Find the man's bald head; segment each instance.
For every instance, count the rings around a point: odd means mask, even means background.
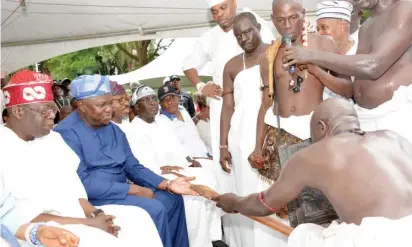
[[[250,12],[243,12],[239,14],[235,17],[234,23],[235,23],[247,20],[248,21],[254,26],[257,27],[259,23],[258,22],[255,16],[255,15]]]
[[[272,3],[272,21],[280,35],[285,35],[286,33],[290,35],[293,42],[300,39],[302,34],[305,11],[301,4],[300,0],[274,0]]]
[[[246,53],[250,53],[254,51],[259,47],[262,42],[260,34],[261,26],[258,22],[256,18],[252,13],[248,12],[244,12],[238,15],[237,15],[234,22],[233,31],[239,45]]]
[[[327,136],[332,136],[342,131],[357,128],[360,126],[357,114],[355,109],[351,103],[345,100],[341,99],[329,99],[322,102],[315,110],[312,116],[310,125],[311,131],[312,141],[315,142],[321,140]]]

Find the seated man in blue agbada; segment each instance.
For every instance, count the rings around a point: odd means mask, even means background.
[[[93,75],[85,75],[77,78],[72,83],[72,95],[78,100],[78,109],[61,122],[55,129],[80,158],[81,162],[78,169],[78,173],[84,185],[90,202],[95,205],[117,204],[122,205],[133,205],[145,209],[151,216],[158,230],[164,246],[169,247],[189,247],[183,199],[179,194],[197,195],[190,187],[189,181],[195,178],[178,178],[174,180],[167,180],[141,165],[131,152],[127,138],[120,128],[111,122],[113,113],[112,98],[108,76]],[[161,217],[164,211],[168,212],[166,217]],[[127,183],[127,179],[132,180],[132,184]]]

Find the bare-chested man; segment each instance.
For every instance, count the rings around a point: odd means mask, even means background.
[[[290,61],[284,65],[286,69],[292,64],[302,64],[311,63],[350,76],[355,76],[353,96],[358,105],[356,107],[362,128],[366,130],[389,129],[399,133],[412,142],[412,132],[410,128],[412,124],[412,118],[409,117],[412,111],[412,76],[410,72],[412,68],[412,30],[409,26],[412,22],[412,1],[408,0],[401,1],[397,0],[350,0],[354,5],[354,9],[370,9],[371,15],[361,26],[359,34],[359,44],[356,56],[345,56],[295,47],[289,47],[284,57],[284,61]]]
[[[317,66],[308,66],[308,71],[303,71],[296,66],[296,73],[290,73],[288,68],[283,68],[285,47],[281,47],[278,51],[277,55],[274,61],[275,87],[275,103],[273,109],[268,111],[268,108],[272,105],[272,101],[268,93],[268,88],[264,88],[262,103],[258,117],[256,143],[254,152],[250,156],[251,163],[254,168],[257,168],[260,174],[272,181],[276,180],[280,170],[278,152],[277,147],[283,144],[289,145],[298,143],[310,137],[309,124],[311,112],[323,101],[323,92],[325,85],[334,92],[347,98],[352,97],[352,83],[348,77],[344,78],[336,77]],[[302,45],[302,31],[304,23],[305,11],[299,1],[289,0],[274,0],[272,7],[272,20],[278,32],[283,36],[288,33],[291,37],[293,47]],[[309,33],[307,39],[309,48],[317,50],[339,53],[339,50],[332,38],[315,34]],[[268,72],[269,66],[267,61],[263,61],[261,75],[264,85],[268,86],[269,78]],[[280,122],[280,136],[277,135],[278,127],[276,116],[277,114],[281,117]],[[297,86],[298,81],[302,79],[301,86]],[[266,138],[265,146],[262,150],[263,143]],[[292,80],[294,81],[293,86],[290,85]],[[277,112],[277,105],[279,105],[279,112]],[[271,126],[268,131],[267,125]]]
[[[316,188],[327,196],[343,223],[339,225],[335,222],[327,229],[317,225],[309,224],[304,224],[295,229],[289,239],[289,246],[310,247],[326,246],[326,242],[331,246],[410,246],[410,239],[404,242],[405,237],[410,238],[406,233],[412,225],[412,145],[406,139],[392,131],[385,130],[370,132],[361,131],[356,111],[350,103],[340,99],[329,99],[318,106],[313,114],[310,125],[312,138],[314,144],[298,152],[289,159],[279,178],[268,190],[241,198],[233,194],[225,194],[215,199],[220,207],[227,212],[238,212],[246,215],[263,216],[272,214],[297,197],[304,187]]]
[[[221,116],[220,147],[220,161],[222,168],[227,172],[231,172],[230,166],[233,162],[233,172],[235,183],[236,193],[240,195],[245,195],[266,189],[269,185],[263,182],[249,164],[247,157],[253,150],[255,146],[256,132],[256,121],[262,98],[261,97],[260,63],[268,45],[262,42],[260,31],[261,27],[256,18],[251,12],[244,12],[236,16],[233,27],[233,31],[239,45],[244,52],[236,56],[230,60],[226,64],[223,75],[223,104]],[[270,230],[261,230],[264,226],[244,217],[233,217],[239,229],[238,233],[240,240],[238,246],[258,247],[275,246],[281,247],[288,245],[285,237]]]

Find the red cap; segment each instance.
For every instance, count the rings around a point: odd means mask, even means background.
[[[52,90],[53,80],[47,75],[28,70],[22,70],[13,75],[9,82],[3,89],[3,91],[6,103],[6,108],[13,106],[20,105],[36,103],[45,102],[54,102]]]

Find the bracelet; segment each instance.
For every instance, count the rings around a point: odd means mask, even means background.
[[[196,114],[193,118],[197,121],[201,120],[200,119]]]
[[[206,87],[206,83],[202,82],[200,82],[196,84],[196,87],[199,93],[203,93],[201,92],[204,87],[205,85]]]
[[[168,180],[166,183],[166,190],[171,194],[176,194],[174,193],[169,189],[169,185],[171,182],[171,180]]]
[[[222,149],[227,149],[228,147],[228,145],[220,145],[219,148]]]
[[[279,210],[270,207],[265,203],[263,199],[264,199],[263,192],[263,191],[259,193],[259,200],[269,211],[273,212],[277,212]]]
[[[25,232],[25,239],[29,244],[34,245],[42,245],[42,243],[38,240],[37,235],[39,227],[46,225],[45,223],[33,223],[35,224],[30,224],[27,228]]]

